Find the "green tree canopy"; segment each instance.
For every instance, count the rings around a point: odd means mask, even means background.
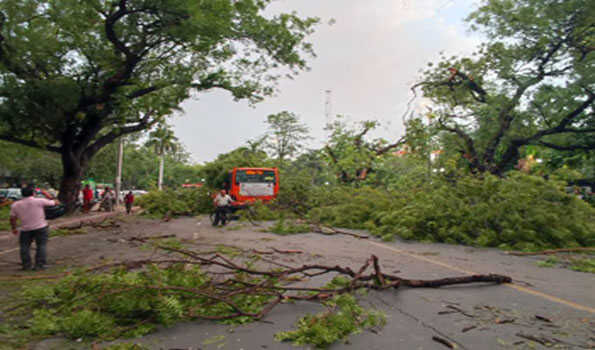
[[[247,99],[255,103],[273,92],[275,81],[289,69],[294,75],[307,66],[303,56],[312,54],[312,47],[304,40],[318,20],[310,18],[303,19],[294,14],[266,16],[262,13],[272,0],[97,0],[89,1],[67,0],[8,0],[0,2],[0,139],[61,153],[63,171],[60,198],[72,204],[80,187],[80,178],[92,157],[103,147],[123,135],[147,129],[159,122],[192,93],[217,88],[228,90],[235,99]]]
[[[303,146],[303,142],[308,139],[308,134],[309,130],[307,126],[300,122],[299,118],[296,114],[285,111],[279,113],[270,115],[266,118],[269,130],[269,134],[266,140],[266,147],[281,164],[286,158],[296,156]]]
[[[404,144],[405,138],[401,138],[392,144],[383,139],[378,139],[368,140],[366,137],[368,133],[378,127],[379,123],[376,121],[364,121],[354,127],[350,127],[339,115],[336,120],[325,128],[330,131],[329,139],[324,149],[327,161],[335,171],[337,176],[338,180],[344,183],[351,183],[366,179],[368,174],[373,171],[377,162],[378,158],[385,155],[397,147]]]
[[[458,141],[456,145],[474,171],[487,171],[499,175],[516,164],[523,146],[536,145],[559,150],[595,150],[595,119],[593,107],[595,96],[594,64],[595,30],[592,20],[595,14],[595,3],[587,0],[519,0],[485,0],[480,7],[468,17],[471,29],[483,33],[488,39],[472,57],[443,57],[437,64],[433,64],[424,72],[422,80],[416,87],[421,87],[425,96],[433,101],[432,112],[440,129],[453,135]]]

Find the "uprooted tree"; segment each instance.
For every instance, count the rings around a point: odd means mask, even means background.
[[[72,210],[80,187],[81,176],[93,156],[103,147],[124,135],[148,129],[170,114],[192,93],[217,88],[229,91],[235,99],[247,99],[255,103],[273,92],[275,80],[288,68],[294,75],[307,66],[303,56],[312,54],[311,45],[304,41],[318,20],[310,18],[303,19],[291,13],[265,17],[263,12],[271,1],[241,0],[209,0],[205,1],[171,0],[134,0],[68,1],[7,0],[0,3],[0,139],[59,153],[61,157],[63,169],[59,198]]]
[[[453,136],[455,146],[474,172],[488,172],[499,175],[515,165],[524,146],[536,145],[553,149],[592,152],[595,148],[595,116],[593,106],[595,98],[595,82],[593,72],[595,28],[592,21],[593,3],[585,0],[554,1],[528,0],[517,1],[494,0],[487,1],[467,18],[472,30],[482,31],[489,39],[472,58],[443,57],[440,62],[425,71],[421,82],[413,87],[423,89],[424,96],[431,99],[433,106],[430,114],[434,117],[434,123],[444,132]]]
[[[219,246],[215,252],[201,252],[187,249],[174,242],[162,244],[157,241],[154,258],[120,262],[94,267],[66,277],[49,287],[45,285],[28,288],[23,295],[25,302],[9,308],[23,316],[32,313],[28,322],[31,334],[40,336],[61,335],[75,339],[82,337],[89,339],[101,337],[107,339],[125,336],[138,336],[150,333],[158,324],[171,325],[184,320],[202,319],[241,324],[264,318],[277,306],[283,303],[304,301],[323,302],[360,290],[397,290],[401,288],[437,288],[443,286],[471,283],[511,283],[510,277],[495,274],[475,275],[428,280],[406,279],[383,272],[378,257],[372,256],[356,269],[347,266],[312,264],[293,267],[275,262],[282,254],[303,254],[297,250],[289,250],[243,251],[233,247]],[[148,244],[169,236],[133,237],[130,242]],[[314,286],[310,283],[314,278],[332,280],[324,286]],[[48,277],[61,278],[62,274]],[[43,304],[41,310],[33,311]],[[337,339],[326,339],[331,343]],[[312,324],[319,319],[313,318]]]

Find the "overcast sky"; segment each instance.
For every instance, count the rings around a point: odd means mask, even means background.
[[[332,113],[348,116],[351,121],[374,119],[381,121],[383,126],[376,135],[390,140],[398,138],[403,132],[401,117],[411,96],[410,87],[419,75],[418,71],[444,51],[449,55],[470,53],[480,40],[475,34],[469,34],[463,20],[477,5],[475,0],[277,0],[269,8],[275,13],[297,11],[298,15],[320,17],[322,21],[310,39],[318,56],[309,60],[311,71],[303,72],[294,80],[282,80],[278,94],[251,108],[246,102],[234,102],[228,93],[221,91],[207,92],[183,104],[184,113],[173,119],[175,133],[191,154],[195,163],[213,160],[218,154],[228,152],[265,133],[267,115],[286,110],[297,114],[311,130],[311,147],[320,147],[324,138],[326,90],[331,90]],[[336,21],[333,25],[327,24],[332,18]]]

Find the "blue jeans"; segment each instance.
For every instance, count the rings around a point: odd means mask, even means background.
[[[46,263],[46,249],[49,233],[49,227],[47,226],[40,229],[29,231],[21,231],[19,239],[20,247],[20,254],[23,268],[26,269],[31,268],[31,259],[29,251],[33,240],[35,240],[36,247],[35,264],[36,267],[44,267]]]

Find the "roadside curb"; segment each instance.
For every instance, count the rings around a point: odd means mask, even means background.
[[[121,215],[125,215],[125,210],[121,211],[117,210],[112,212],[100,212],[86,216],[81,216],[65,220],[55,219],[58,222],[51,222],[54,220],[48,220],[50,229],[58,229],[67,228],[75,226],[95,223],[100,222],[109,218],[115,217]],[[12,237],[12,233],[9,231],[0,231],[0,241],[7,240]],[[140,208],[138,207],[132,207],[133,214],[139,214]],[[6,253],[9,251],[1,251],[0,254]]]

